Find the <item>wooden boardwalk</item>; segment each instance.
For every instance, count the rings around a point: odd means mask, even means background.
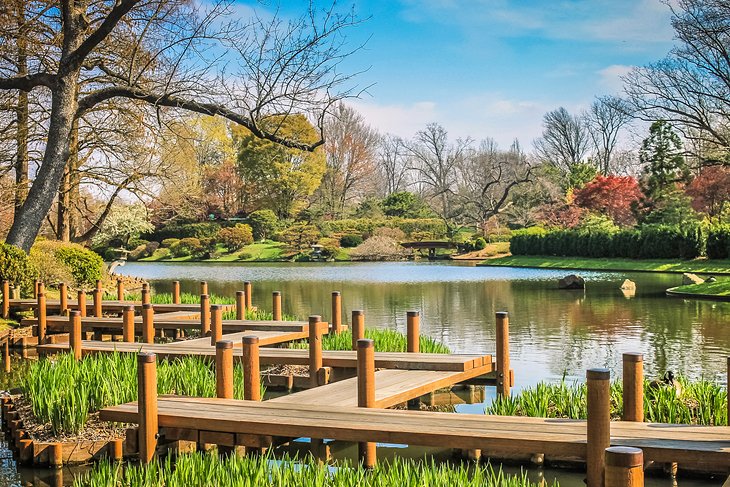
[[[102,311],[109,313],[120,313],[127,307],[131,305],[135,306],[137,314],[142,311],[142,302],[105,300],[102,303]],[[155,313],[166,313],[182,311],[189,312],[193,312],[200,311],[200,304],[158,304],[152,303]],[[20,311],[34,310],[37,306],[37,299],[9,299],[10,309]],[[46,307],[48,311],[60,311],[60,300],[47,300]],[[78,302],[74,299],[68,299],[67,304],[68,308],[73,310],[78,309]],[[87,299],[87,312],[93,312],[93,301],[90,295]],[[231,311],[235,309],[235,304],[221,304],[223,311]]]
[[[463,372],[474,368],[492,364],[492,355],[460,354],[439,354],[396,352],[375,352],[375,367],[381,369],[419,370],[434,371]],[[184,346],[184,341],[174,347],[169,344],[152,344],[116,342],[82,341],[82,354],[122,352],[134,353],[143,352],[153,352],[160,358],[171,358],[189,356],[215,357],[215,347]],[[309,351],[306,349],[260,348],[260,365],[309,365]],[[339,368],[357,368],[357,357],[355,351],[322,351],[323,366]],[[68,351],[68,344],[45,344],[38,346],[38,350],[50,353]],[[234,353],[234,358],[241,359],[241,351],[237,349]],[[256,334],[257,330],[251,330],[251,334]]]
[[[375,408],[388,408],[422,396],[431,392],[492,372],[494,367],[490,364],[477,367],[461,372],[414,370],[382,370],[375,372]],[[357,398],[358,378],[354,378],[344,380],[268,400],[267,403],[308,405],[339,407],[357,407]]]
[[[201,434],[216,438],[220,445],[246,445],[253,435],[275,436],[295,438],[306,437],[358,442],[378,442],[450,448],[475,449],[513,454],[543,453],[547,456],[587,458],[586,421],[519,417],[442,413],[301,404],[179,397],[159,397],[158,406],[159,425],[169,439],[199,439]],[[611,422],[611,445],[637,447],[643,449],[645,460],[661,462],[716,464],[719,468],[730,468],[730,427],[712,427],[624,422]],[[139,417],[136,402],[103,409],[100,414],[102,420],[137,424]]]

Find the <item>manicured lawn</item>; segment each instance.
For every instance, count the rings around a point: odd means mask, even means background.
[[[255,243],[247,246],[240,250],[229,253],[224,253],[219,257],[215,259],[205,259],[199,260],[189,256],[175,258],[171,257],[163,258],[163,253],[159,250],[154,253],[151,257],[140,259],[141,261],[188,262],[194,261],[213,262],[239,262],[270,261],[280,261],[284,260],[288,257],[285,244],[278,242],[265,241]],[[219,250],[225,252],[222,246]]]
[[[643,260],[621,259],[556,257],[550,256],[509,256],[486,260],[479,264],[485,266],[500,266],[523,267],[554,269],[625,271],[662,272],[679,273],[687,272],[713,274],[730,274],[730,260],[704,260],[700,259],[688,261],[674,260]]]
[[[724,278],[720,277],[716,282],[710,283],[706,283],[681,286],[671,289],[673,291],[691,294],[721,296],[730,296],[730,278]]]

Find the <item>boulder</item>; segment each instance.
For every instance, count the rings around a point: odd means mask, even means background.
[[[704,280],[695,274],[689,273],[684,273],[682,276],[682,285],[685,285],[700,284],[704,282]]]
[[[585,282],[584,278],[578,275],[572,274],[566,276],[562,278],[558,281],[558,287],[561,289],[585,289]]]
[[[713,276],[709,276],[705,281],[707,283],[712,283],[717,282],[717,278]]]
[[[636,283],[628,279],[627,279],[621,284],[620,288],[621,290],[630,291],[636,291]]]

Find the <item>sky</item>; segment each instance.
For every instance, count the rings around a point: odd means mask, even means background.
[[[674,45],[670,8],[660,0],[395,0],[340,0],[337,7],[345,11],[353,8],[358,17],[366,20],[348,33],[352,46],[365,42],[364,47],[350,56],[342,67],[353,72],[366,71],[357,77],[357,85],[369,88],[361,98],[350,102],[365,118],[368,123],[380,131],[410,138],[428,123],[437,122],[446,128],[450,137],[492,138],[505,148],[515,139],[528,146],[541,134],[543,114],[562,106],[574,114],[588,108],[596,96],[621,93],[621,76],[635,66],[645,65],[665,57]],[[248,4],[258,10],[279,10],[281,14],[295,16],[305,9],[306,1],[267,0]],[[315,0],[315,5],[324,8],[332,3]]]

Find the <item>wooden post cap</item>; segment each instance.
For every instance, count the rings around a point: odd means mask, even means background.
[[[338,296],[342,293],[339,291],[333,291],[332,294],[332,296]]]
[[[245,294],[244,291],[236,291],[236,296],[243,296]]]
[[[420,312],[418,311],[407,311],[407,316],[409,317],[413,317],[420,316]]]
[[[145,303],[142,305],[143,309],[152,309],[153,307],[154,306],[150,303]]]
[[[616,447],[610,447],[605,450],[605,462],[606,466],[619,467],[643,467],[643,452],[640,448],[615,446]]]
[[[320,322],[321,320],[321,316],[319,315],[310,315],[309,318],[309,322]]]
[[[248,286],[251,285],[251,281],[244,281],[244,285]]]
[[[254,335],[250,335],[242,337],[242,343],[245,345],[251,345],[258,344],[259,342],[259,337]]]
[[[374,348],[374,341],[371,339],[358,339],[357,341],[357,345],[358,349]]]
[[[72,310],[68,312],[70,317],[80,316],[80,312],[77,310]]]
[[[510,313],[502,311],[500,312],[496,312],[496,317],[501,318],[507,318],[509,314]]]
[[[207,294],[201,294],[201,299],[208,299],[209,297],[209,295]]]
[[[586,373],[586,378],[589,380],[610,380],[610,370],[603,368],[596,368],[592,369],[588,369]]]
[[[211,311],[215,311],[222,310],[222,305],[216,304],[212,305],[211,306]]]
[[[233,342],[229,340],[221,340],[216,342],[216,349],[219,349],[223,350],[228,349],[232,349],[233,347]]]
[[[141,352],[137,354],[138,359],[138,363],[151,363],[155,362],[156,358],[156,354],[152,352]]]
[[[643,362],[643,354],[639,353],[629,352],[623,354],[623,360],[624,362],[635,363]]]
[[[128,305],[124,307],[125,312],[126,311],[129,311],[134,312],[135,310],[135,306],[133,305]],[[148,305],[144,305],[142,306],[146,306]]]
[[[275,296],[280,296],[281,294],[281,292],[279,291],[273,291],[272,295],[273,294]]]
[[[352,314],[355,315],[363,315],[364,313],[364,311],[362,310],[352,310]]]

